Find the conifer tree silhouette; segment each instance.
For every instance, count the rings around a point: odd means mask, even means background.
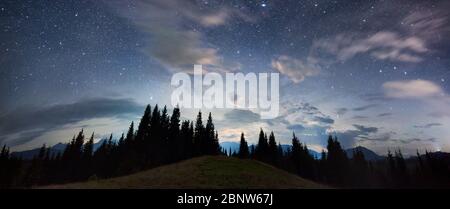
[[[248,145],[245,139],[244,134],[245,133],[241,133],[240,143],[239,150],[238,154],[239,158],[248,158],[249,156],[249,152]]]

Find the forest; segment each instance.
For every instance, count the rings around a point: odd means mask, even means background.
[[[176,106],[170,116],[166,107],[160,109],[157,104],[153,109],[148,104],[137,127],[132,121],[126,134],[122,134],[119,139],[114,139],[112,133],[101,145],[98,149],[94,150],[94,133],[86,138],[83,130],[75,135],[62,152],[54,153],[45,144],[41,147],[39,153],[30,160],[23,159],[11,155],[8,147],[4,145],[0,154],[0,188],[29,188],[52,184],[62,184],[81,181],[102,179],[126,175],[191,158],[206,155],[220,155],[245,159],[253,159],[266,163],[308,179],[338,188],[430,188],[443,187],[448,188],[450,184],[450,165],[447,159],[428,151],[423,154],[418,153],[415,157],[405,158],[400,150],[389,151],[386,157],[382,160],[372,161],[367,160],[361,150],[355,149],[352,159],[348,157],[337,138],[329,135],[327,145],[327,152],[322,151],[320,159],[313,157],[308,151],[308,147],[293,133],[291,147],[287,150],[283,150],[281,144],[277,142],[273,132],[268,133],[260,130],[257,144],[250,147],[243,132],[241,136],[239,150],[235,152],[225,150],[220,147],[218,135],[210,112],[204,125],[202,112],[199,112],[195,121],[186,120],[180,121],[180,109]]]

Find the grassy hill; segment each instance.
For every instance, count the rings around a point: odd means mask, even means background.
[[[101,189],[106,188],[324,188],[324,186],[299,177],[258,161],[252,160],[244,160],[219,156],[206,156],[187,160],[174,164],[163,166],[134,174],[126,176],[108,179],[61,185],[52,185],[45,188],[97,188]]]

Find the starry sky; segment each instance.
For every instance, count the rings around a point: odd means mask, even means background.
[[[216,0],[142,0],[130,1],[108,0],[40,0],[2,0],[0,6],[0,144],[7,144],[14,150],[21,150],[68,141],[79,129],[95,133],[96,141],[112,132],[116,136],[125,131],[131,121],[138,121],[146,104],[170,105],[171,77],[176,72],[192,72],[194,64],[202,64],[207,71],[220,73],[233,72],[263,72],[280,73],[280,116],[274,119],[261,120],[257,111],[245,109],[203,109],[213,114],[221,141],[238,141],[241,131],[245,133],[251,144],[256,142],[259,128],[269,131],[273,130],[281,143],[290,143],[292,131],[312,149],[319,151],[325,147],[327,134],[336,135],[344,147],[365,146],[381,154],[400,147],[406,154],[415,154],[416,149],[450,151],[450,18],[450,5],[449,1],[381,0],[377,1],[299,0],[270,1]],[[198,109],[182,109],[182,118],[193,119]]]

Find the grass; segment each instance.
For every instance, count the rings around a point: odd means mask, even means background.
[[[211,188],[215,189],[226,188],[265,188],[269,189],[304,188],[325,188],[325,186],[319,184],[302,178],[258,161],[252,160],[245,160],[220,156],[205,156],[187,160],[177,163],[156,168],[130,175],[121,177],[60,185],[51,185],[44,188],[91,189],[112,189],[127,188],[131,189],[140,188],[187,188],[191,189],[198,188]]]

